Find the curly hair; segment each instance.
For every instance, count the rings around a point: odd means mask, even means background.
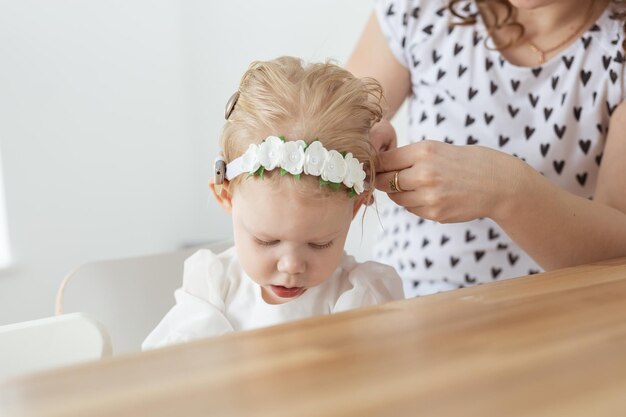
[[[519,37],[502,46],[494,46],[494,49],[503,50],[515,45],[523,38],[525,31],[524,26],[515,20],[514,8],[508,0],[473,0],[478,4],[480,3],[488,5],[499,5],[503,7],[506,12],[503,20],[498,20],[498,16],[494,12],[493,19],[494,23],[487,26],[488,30],[494,28],[512,27],[517,29]],[[448,4],[448,10],[461,21],[452,24],[461,26],[472,25],[477,23],[476,14],[465,13],[468,0],[450,0]],[[611,18],[622,21],[625,36],[622,42],[622,47],[626,52],[626,0],[611,0],[612,11]]]
[[[346,70],[330,62],[306,64],[298,58],[284,56],[273,60],[253,62],[243,76],[238,89],[239,97],[223,128],[221,139],[221,147],[224,158],[227,163],[244,153],[250,143],[259,143],[268,135],[284,135],[287,140],[303,139],[307,141],[318,139],[326,148],[350,153],[364,165],[368,182],[373,183],[377,165],[377,154],[369,140],[370,128],[382,118],[383,110],[382,86],[373,79],[356,77]],[[318,184],[303,177],[301,182],[304,186]],[[274,181],[282,178],[270,173],[269,177]],[[319,193],[325,194],[329,187],[323,187]],[[242,180],[238,177],[230,184],[236,184]],[[367,196],[374,191],[370,189],[366,192]]]

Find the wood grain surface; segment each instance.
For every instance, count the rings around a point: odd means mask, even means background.
[[[626,416],[626,258],[489,284],[247,332],[243,332],[139,354],[123,356],[0,382],[0,416],[12,416],[112,416],[269,416],[273,417],[314,416],[534,416],[562,416],[571,417]]]

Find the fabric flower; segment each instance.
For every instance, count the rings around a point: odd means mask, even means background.
[[[354,187],[355,192],[358,194],[362,193],[364,190],[364,181],[366,177],[366,174],[363,168],[363,163],[361,163],[350,153],[348,153],[345,158],[347,170],[343,183],[346,187],[350,188]]]
[[[324,163],[322,171],[321,176],[323,180],[335,183],[342,183],[346,173],[347,168],[346,163],[343,156],[339,152],[335,150],[330,150],[326,159]]]
[[[359,194],[363,193],[364,191],[364,180],[362,180],[360,181],[355,183],[353,187],[356,193]],[[365,174],[363,170],[364,176],[363,178],[365,178]]]
[[[258,158],[261,165],[267,170],[272,170],[279,164],[281,156],[281,152],[283,144],[283,141],[279,138],[275,136],[270,136],[265,139],[265,141],[258,145]]]
[[[241,168],[243,172],[253,173],[257,171],[261,165],[258,156],[258,144],[250,144],[248,148],[241,158]]]
[[[305,142],[301,140],[297,141],[288,141],[284,143],[283,142],[280,163],[281,168],[293,175],[297,175],[302,173],[304,164],[305,154],[304,150]]]
[[[304,172],[309,175],[320,176],[322,172],[324,163],[328,156],[328,152],[323,146],[320,141],[315,140],[306,148],[305,153]]]

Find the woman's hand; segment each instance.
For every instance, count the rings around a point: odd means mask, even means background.
[[[388,120],[384,119],[374,125],[370,130],[370,141],[377,152],[385,152],[397,147],[397,136],[394,128]]]
[[[392,200],[418,216],[444,223],[467,221],[482,217],[489,217],[497,221],[499,216],[504,216],[515,203],[513,197],[517,195],[529,166],[515,157],[498,151],[476,145],[458,146],[440,142],[426,140],[385,152],[380,155],[380,167],[376,179],[376,188],[387,193]],[[397,183],[401,191],[393,191],[393,182],[397,171]]]

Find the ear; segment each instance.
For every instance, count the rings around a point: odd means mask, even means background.
[[[232,208],[232,204],[231,195],[229,187],[230,186],[229,181],[225,180],[221,186],[217,186],[213,177],[209,181],[209,186],[214,196],[223,209],[229,213],[231,212]]]

